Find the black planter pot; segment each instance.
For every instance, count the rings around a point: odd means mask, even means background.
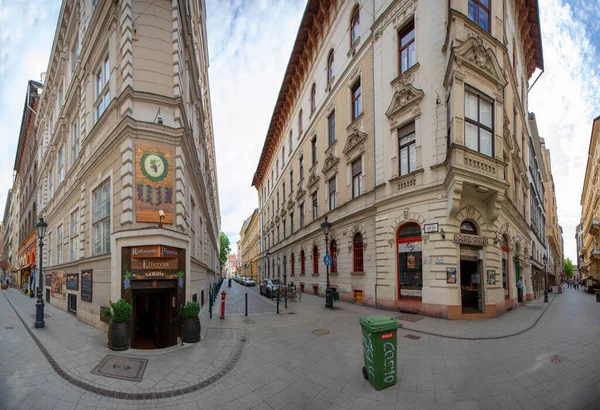
[[[600,302],[600,293],[596,293],[596,300],[599,304]]]
[[[120,351],[127,350],[130,346],[130,335],[129,322],[125,323],[114,323],[109,327],[108,334],[108,347],[112,350]]]
[[[183,342],[192,343],[200,341],[200,337],[201,327],[200,321],[198,317],[191,319],[184,319],[182,326],[182,338]]]

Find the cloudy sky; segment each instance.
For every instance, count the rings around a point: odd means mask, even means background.
[[[211,92],[216,140],[220,198],[223,231],[229,235],[234,248],[242,224],[257,205],[256,190],[250,186],[305,2],[296,0],[207,0]],[[600,8],[589,6],[586,0],[545,0],[540,3],[545,71],[530,93],[530,110],[536,113],[540,133],[551,151],[559,212],[559,223],[564,227],[565,255],[575,259],[574,231],[580,216],[580,198],[587,157],[592,119],[600,114],[600,59]],[[11,187],[15,154],[27,80],[38,79],[46,68],[60,5],[60,0],[0,0],[0,213],[4,210],[7,190]]]

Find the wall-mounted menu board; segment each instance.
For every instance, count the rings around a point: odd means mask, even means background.
[[[68,290],[79,290],[79,273],[67,273],[67,283],[66,285]]]
[[[51,274],[46,274],[45,277],[45,286],[51,286],[52,282],[52,278]]]
[[[92,302],[92,294],[93,274],[93,270],[81,270],[81,300],[84,301]]]

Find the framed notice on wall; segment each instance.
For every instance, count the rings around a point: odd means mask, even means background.
[[[79,290],[79,273],[68,273],[67,276],[67,283],[66,285],[68,290]]]
[[[51,296],[57,298],[66,299],[66,276],[64,271],[60,271],[56,272],[52,272],[51,291]]]
[[[447,283],[451,284],[455,284],[456,282],[456,268],[451,267],[447,267],[446,269]]]
[[[46,274],[45,277],[45,286],[46,286],[50,287],[52,283],[52,275],[50,274]]]
[[[81,292],[80,296],[82,301],[92,302],[93,277],[93,270],[82,270],[81,273]]]
[[[159,210],[164,211],[164,216],[163,223],[170,224],[174,222],[174,203],[173,199],[174,179],[174,157],[172,148],[157,147],[142,145],[136,145],[135,152],[135,161],[136,165],[135,169],[136,199],[135,203],[136,209],[136,222],[159,222]]]
[[[487,284],[490,285],[495,285],[496,283],[496,274],[495,270],[487,270]]]

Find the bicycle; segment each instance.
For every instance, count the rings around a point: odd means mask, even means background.
[[[282,287],[279,289],[280,293],[280,298],[284,298],[287,294],[287,299],[293,302],[298,301],[301,299],[301,293],[299,292],[295,289],[291,287],[285,288]]]

